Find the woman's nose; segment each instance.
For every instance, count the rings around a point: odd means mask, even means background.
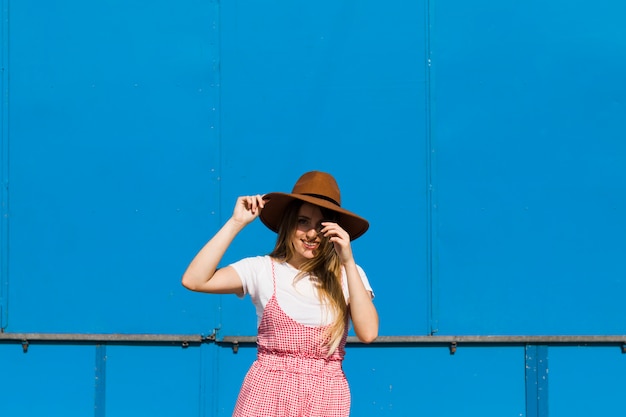
[[[318,232],[317,228],[313,227],[312,227],[306,232],[307,238],[312,239],[318,236]]]

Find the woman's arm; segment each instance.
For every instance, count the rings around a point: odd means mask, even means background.
[[[226,251],[238,233],[247,225],[259,216],[260,210],[265,206],[261,195],[239,197],[232,216],[204,247],[198,252],[187,268],[182,278],[182,285],[190,290],[209,293],[228,293],[243,294],[242,283],[236,271],[230,267],[217,270],[218,265]]]

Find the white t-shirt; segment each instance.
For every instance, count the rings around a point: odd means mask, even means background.
[[[276,296],[278,303],[283,311],[294,320],[306,326],[321,326],[331,323],[333,319],[332,314],[327,309],[322,308],[322,304],[317,296],[317,290],[314,282],[307,275],[294,282],[299,270],[285,262],[274,261],[276,284]],[[257,320],[257,325],[260,324],[265,306],[273,294],[272,263],[269,256],[257,256],[243,259],[230,265],[235,269],[242,282],[244,295],[249,294],[256,308]],[[366,290],[373,292],[366,275],[362,268],[356,265]],[[346,273],[342,271],[342,287],[347,301],[349,297]]]

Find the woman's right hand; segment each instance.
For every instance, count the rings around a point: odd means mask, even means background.
[[[232,216],[232,220],[244,226],[250,223],[260,215],[260,211],[264,208],[265,202],[262,195],[258,195],[251,196],[242,196],[238,197]]]

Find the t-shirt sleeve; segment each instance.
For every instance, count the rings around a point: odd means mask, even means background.
[[[374,297],[374,293],[367,276],[364,270],[358,265],[357,264],[357,269],[362,281],[364,286],[366,290],[370,292],[372,296],[372,300]],[[347,283],[347,278],[345,274],[345,270],[344,269],[342,280],[342,284],[344,292],[347,300],[349,297],[349,293]]]
[[[237,272],[242,282],[243,293],[240,298],[243,298],[246,294],[250,295],[253,300],[258,298],[259,286],[259,282],[258,275],[263,266],[264,257],[251,257],[240,260],[229,265]]]
[[[357,269],[361,277],[363,283],[367,291],[368,290],[372,295],[372,300],[374,297],[374,292],[371,286],[367,276],[364,270],[358,265],[357,264]]]

